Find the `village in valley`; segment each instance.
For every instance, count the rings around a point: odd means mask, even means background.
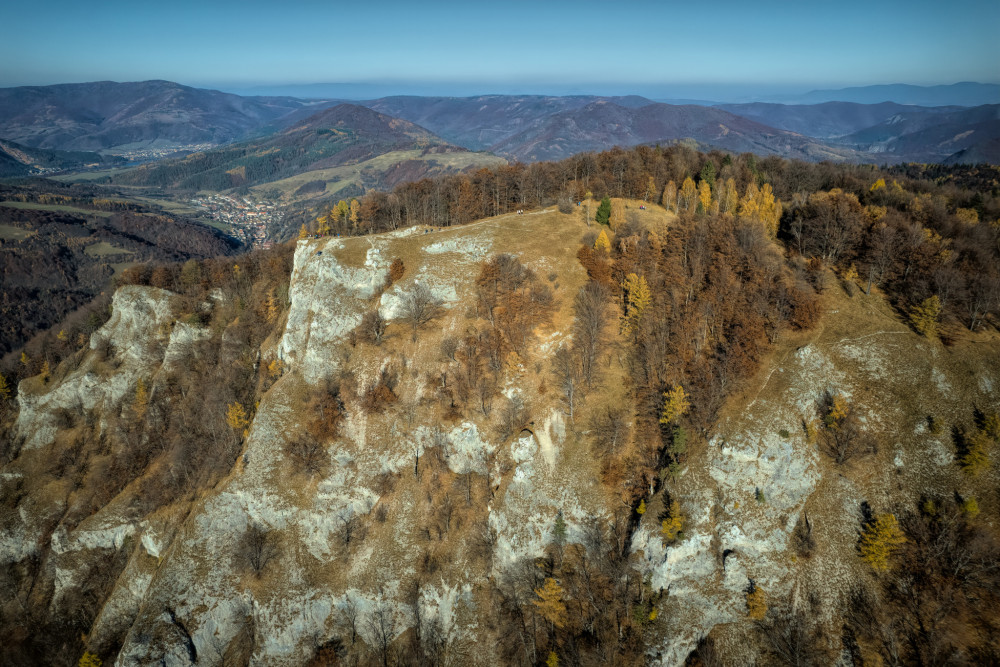
[[[273,246],[273,240],[268,239],[268,229],[273,228],[272,223],[280,222],[281,214],[279,207],[272,203],[253,200],[247,197],[221,194],[207,194],[190,200],[191,204],[205,211],[209,218],[228,227],[230,234],[249,248],[267,248]]]

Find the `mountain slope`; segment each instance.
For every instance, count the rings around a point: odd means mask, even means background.
[[[996,150],[996,143],[1000,136],[1000,105],[993,104],[943,113],[930,113],[922,111],[910,111],[896,114],[879,124],[837,139],[838,143],[894,161],[940,162],[948,160],[960,152],[969,158],[956,158],[963,162],[971,159],[995,163],[1000,161],[1000,154]]]
[[[775,128],[786,130],[817,138],[830,138],[850,134],[878,124],[897,114],[911,112],[942,113],[959,110],[959,107],[916,107],[890,102],[875,104],[861,104],[849,102],[828,102],[814,105],[794,105],[763,103],[733,104],[720,104],[716,107]]]
[[[610,102],[598,101],[577,110],[561,112],[491,147],[494,152],[526,161],[559,159],[584,151],[602,150],[614,146],[623,146],[691,139],[703,145],[736,152],[752,152],[764,155],[774,154],[806,160],[847,160],[856,157],[853,151],[832,147],[800,135],[766,126],[720,109],[687,105],[651,104],[637,108],[626,108]]]
[[[581,108],[596,101],[611,101],[623,107],[632,108],[651,104],[650,100],[636,96],[607,98],[591,96],[531,96],[490,95],[477,97],[423,97],[405,96],[385,97],[365,104],[375,110],[416,123],[452,142],[473,150],[484,150],[520,132],[525,131],[557,113]]]
[[[68,169],[81,168],[87,166],[107,166],[124,163],[124,159],[113,156],[104,156],[94,152],[74,151],[58,151],[33,148],[0,139],[0,177],[24,176]]]
[[[225,143],[241,137],[256,128],[309,104],[293,98],[247,98],[211,90],[197,89],[166,81],[124,83],[104,82],[6,88],[0,89],[0,136],[33,147],[67,150],[120,151],[136,145],[159,146]]]
[[[186,157],[143,166],[114,176],[112,181],[119,184],[167,186],[188,189],[222,190],[245,185],[255,185],[286,178],[307,171],[325,169],[369,159],[387,152],[418,149],[446,151],[453,149],[445,141],[412,123],[385,115],[364,107],[350,104],[341,104],[313,115],[276,135],[193,154]]]

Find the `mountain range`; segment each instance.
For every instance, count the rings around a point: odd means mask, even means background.
[[[386,171],[394,169],[393,180],[419,178],[441,170],[467,169],[498,158],[528,162],[563,158],[581,151],[599,151],[615,146],[652,145],[686,141],[701,148],[782,156],[811,161],[890,162],[1000,162],[1000,121],[997,103],[976,106],[940,105],[941,100],[976,101],[996,95],[988,84],[962,84],[933,88],[890,86],[833,91],[855,100],[896,99],[872,104],[849,100],[796,105],[768,103],[697,105],[658,103],[644,97],[493,95],[470,97],[391,96],[350,104],[330,99],[320,100],[289,97],[246,97],[158,80],[136,83],[105,82],[0,89],[0,136],[23,157],[0,156],[3,175],[23,175],[27,150],[97,151],[150,159],[174,151],[193,154],[114,175],[114,182],[202,189],[225,189],[297,178],[282,185],[281,191],[299,196],[328,193],[349,181],[360,188],[384,185]],[[68,168],[101,161],[83,156],[47,156],[48,163]],[[308,181],[297,176],[354,165],[352,172],[322,173]],[[463,156],[446,165],[432,155]],[[158,154],[142,154],[142,149],[162,149]],[[809,93],[818,100],[831,91]],[[493,153],[475,157],[469,150]],[[933,106],[906,104],[913,99]],[[393,153],[375,165],[369,161]]]
[[[316,102],[287,97],[245,97],[217,91],[194,88],[166,81],[126,83],[103,82],[7,88],[0,88],[0,137],[33,147],[50,149],[119,152],[136,147],[226,143],[243,137],[263,125],[300,108],[316,106]]]

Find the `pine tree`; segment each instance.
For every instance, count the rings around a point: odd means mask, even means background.
[[[609,224],[611,213],[611,201],[609,197],[605,196],[602,199],[597,209],[595,220],[598,224],[605,225]]]
[[[642,516],[646,513],[647,509],[645,504],[644,499],[641,499],[638,507],[636,511],[638,515]]]
[[[714,188],[716,175],[716,171],[714,163],[710,160],[707,160],[700,173],[700,180],[703,182],[707,182],[710,188]]]
[[[875,571],[886,571],[889,567],[889,558],[901,545],[905,543],[906,539],[893,514],[884,514],[877,517],[875,521],[866,526],[862,535],[860,545],[861,556]]]
[[[557,654],[553,649],[549,654],[546,660],[547,667],[558,667],[559,661]]]
[[[553,536],[554,540],[558,546],[562,546],[565,542],[567,534],[567,526],[563,517],[563,512],[559,510],[556,517],[553,528]]]

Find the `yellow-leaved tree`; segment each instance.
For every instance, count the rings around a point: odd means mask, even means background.
[[[611,211],[609,221],[609,225],[612,230],[616,230],[625,223],[625,204],[623,200],[619,198],[615,198],[611,200]]]
[[[539,599],[532,602],[538,608],[541,615],[553,626],[560,629],[564,627],[567,619],[566,606],[562,599],[564,589],[552,578],[546,578],[543,586],[535,591]]]
[[[766,182],[760,189],[753,180],[748,185],[743,198],[740,202],[738,216],[742,220],[749,222],[757,222],[762,224],[771,238],[776,237],[781,216],[782,208],[781,202],[774,197],[772,186]]]
[[[357,199],[352,199],[349,205],[349,219],[351,223],[354,230],[356,230],[359,221],[359,217],[360,205]]]
[[[734,213],[739,205],[739,198],[734,179],[731,177],[726,179],[720,199],[720,211],[724,213]]]
[[[102,667],[103,662],[97,655],[86,650],[78,662],[78,667]]]
[[[709,213],[712,205],[712,194],[710,185],[706,180],[702,180],[699,184],[699,189],[698,193],[700,212],[705,213]]]
[[[304,222],[299,229],[298,239],[301,240],[307,239],[308,235],[308,230]]]
[[[667,542],[670,543],[676,541],[682,534],[685,520],[678,501],[674,500],[670,503],[668,517],[662,521],[661,532]]]
[[[690,410],[690,404],[681,385],[675,385],[672,389],[664,393],[664,403],[661,412],[660,423],[673,426],[676,422]]]
[[[651,293],[645,278],[634,273],[629,273],[626,277],[623,287],[625,292],[626,302],[626,311],[623,319],[622,328],[623,333],[628,334],[637,331],[644,312],[651,302]]]
[[[889,569],[889,558],[901,545],[905,543],[906,539],[893,514],[878,515],[874,521],[865,526],[860,543],[860,550],[861,556],[875,571],[884,571]]]
[[[6,379],[1,373],[0,376],[0,401],[5,401],[10,398],[11,392]]]
[[[661,201],[662,205],[669,211],[676,211],[677,203],[677,187],[674,181],[671,180],[665,185]]]
[[[610,252],[610,242],[608,237],[606,233],[606,230],[602,229],[600,234],[597,238],[594,245],[594,249],[598,250],[602,250],[606,252]]]
[[[145,416],[148,410],[149,398],[148,392],[144,380],[140,377],[137,383],[132,407],[137,419],[141,421]]]
[[[766,599],[766,595],[762,589],[751,581],[751,585],[746,594],[746,601],[749,618],[753,620],[764,620],[768,609]]]
[[[932,338],[937,335],[938,325],[942,310],[940,299],[936,294],[922,301],[918,306],[913,308],[910,314],[910,319],[913,326],[917,331],[928,338]]]
[[[328,236],[331,232],[330,219],[329,215],[324,214],[317,218],[317,233],[321,236]]]
[[[698,195],[696,186],[694,182],[690,177],[686,177],[682,184],[679,199],[679,210],[684,211],[690,211],[694,209]]]
[[[247,427],[250,423],[248,415],[244,407],[238,401],[227,405],[226,422],[229,427],[245,436]]]

